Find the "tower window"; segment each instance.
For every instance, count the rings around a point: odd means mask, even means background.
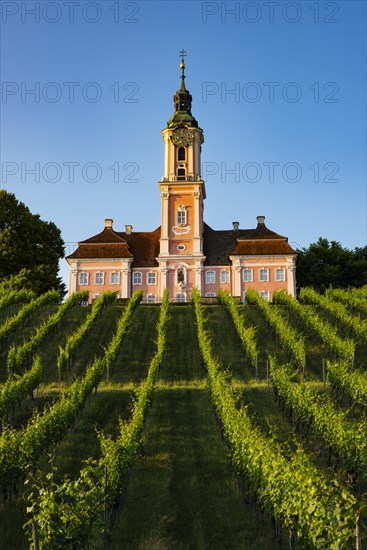
[[[179,209],[177,211],[177,225],[186,225],[187,223],[187,215],[186,208],[184,207],[179,207]]]
[[[179,147],[178,152],[178,161],[185,161],[186,159],[186,152],[184,147]]]
[[[186,172],[185,168],[178,168],[177,173],[177,179],[180,180],[184,180],[185,178]]]

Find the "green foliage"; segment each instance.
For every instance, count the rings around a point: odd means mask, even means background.
[[[348,550],[355,544],[355,531],[360,512],[357,500],[352,494],[340,486],[336,480],[330,481],[323,477],[307,457],[301,448],[288,459],[284,457],[281,446],[274,440],[264,436],[252,421],[245,407],[239,406],[235,391],[229,383],[228,377],[212,354],[210,337],[205,328],[205,320],[199,293],[195,288],[192,295],[197,320],[199,344],[208,371],[212,401],[221,420],[224,434],[229,444],[232,461],[239,472],[245,476],[249,490],[255,494],[264,507],[270,506],[275,517],[288,529],[311,546],[319,549],[336,550]]]
[[[13,375],[8,378],[2,389],[0,397],[0,417],[8,417],[10,412],[14,412],[15,407],[20,404],[20,402],[28,396],[33,397],[34,390],[39,386],[42,372],[42,364],[39,356],[37,356],[33,362],[32,368],[21,377],[17,375]]]
[[[35,293],[24,288],[20,290],[14,290],[8,292],[0,293],[0,310],[7,307],[11,305],[26,304],[30,302],[35,299]]]
[[[40,549],[65,550],[85,550],[88,546],[91,529],[102,526],[100,514],[101,505],[103,505],[103,495],[100,490],[100,482],[104,475],[94,464],[86,464],[76,481],[65,480],[59,485],[55,480],[57,469],[53,467],[51,472],[47,474],[45,482],[35,479],[32,490],[28,497],[31,505],[27,507],[27,513],[33,517],[23,527],[31,532],[35,517],[37,517],[37,532]]]
[[[321,292],[325,291],[328,287],[339,288],[346,288],[350,286],[354,286],[358,287],[367,284],[367,247],[353,251],[343,248],[339,242],[333,241],[330,242],[326,239],[320,237],[316,243],[312,243],[308,248],[304,248],[298,251],[299,255],[297,265],[297,283],[300,288],[307,287],[311,287]]]
[[[218,294],[219,302],[225,305],[229,311],[238,334],[252,366],[255,367],[257,362],[257,355],[258,353],[256,339],[256,329],[253,327],[245,327],[244,318],[239,314],[238,304],[234,298],[226,291],[219,289]]]
[[[347,307],[351,308],[352,310],[361,314],[366,315],[367,313],[367,296],[364,295],[364,289],[367,287],[363,287],[360,289],[350,288],[346,290],[338,289],[328,289],[325,294],[329,298],[335,301],[343,303]]]
[[[55,290],[51,290],[40,296],[24,306],[19,312],[5,321],[0,327],[0,342],[6,338],[8,338],[10,334],[16,330],[18,330],[23,322],[32,315],[46,305],[51,304],[58,303],[60,300],[60,292]]]
[[[367,424],[365,420],[355,423],[348,420],[348,412],[338,408],[328,396],[319,394],[317,390],[302,382],[293,382],[293,373],[284,366],[279,366],[273,356],[270,360],[271,370],[271,379],[277,395],[284,402],[288,408],[294,412],[301,421],[312,426],[314,430],[334,451],[336,455],[342,459],[349,470],[359,475],[367,476]]]
[[[299,368],[303,365],[305,356],[305,347],[304,338],[284,320],[278,311],[267,302],[262,299],[258,292],[250,288],[246,293],[246,301],[248,304],[255,305],[275,332],[279,340],[288,353],[292,362]]]
[[[349,366],[343,363],[335,363],[329,361],[327,364],[327,377],[329,382],[338,392],[340,391],[349,396],[352,400],[354,405],[359,405],[367,411],[367,373],[360,370],[351,371]]]
[[[104,292],[98,299],[93,301],[91,308],[91,310],[84,323],[76,329],[73,333],[68,336],[64,347],[60,347],[57,362],[57,366],[60,378],[70,364],[73,354],[80,345],[91,327],[101,311],[103,307],[106,307],[115,301],[117,292]]]
[[[31,213],[29,209],[12,194],[0,189],[0,278],[10,277],[19,273],[22,269],[26,269],[26,276],[31,288],[39,295],[44,293],[51,289],[57,289],[64,293],[65,287],[58,275],[58,261],[64,257],[64,244],[60,231],[54,223],[41,220],[40,216]]]
[[[15,373],[21,369],[26,359],[30,358],[32,354],[40,344],[57,326],[70,308],[78,304],[82,301],[88,300],[89,294],[88,290],[72,294],[58,309],[56,313],[48,317],[35,331],[26,342],[19,346],[12,345],[9,350],[7,360],[7,367],[9,374]]]
[[[358,340],[367,341],[367,321],[356,317],[348,313],[345,306],[332,300],[327,296],[323,296],[319,294],[314,290],[310,288],[303,288],[300,293],[299,299],[302,303],[315,305],[322,311],[332,316],[341,325],[350,329]]]
[[[48,550],[68,548],[87,548],[97,527],[107,527],[103,522],[103,512],[116,503],[128,469],[138,449],[146,411],[149,404],[158,370],[166,346],[166,325],[168,318],[169,295],[166,289],[162,302],[157,327],[157,350],[151,362],[146,380],[137,389],[130,420],[124,422],[120,420],[120,430],[116,441],[106,434],[98,433],[103,457],[99,460],[89,460],[82,469],[77,480],[64,479],[60,485],[54,482],[54,470],[48,477],[48,483],[45,485],[36,480],[32,491],[29,496],[30,505],[27,510],[33,518],[23,526],[31,533],[32,526],[36,525],[41,548]],[[127,314],[122,317],[125,321],[118,324],[118,329],[113,340],[114,344],[106,350],[104,361],[113,358],[117,341],[117,335],[120,335],[120,340],[126,330]],[[133,310],[140,301],[143,295],[136,292],[128,305],[132,304],[128,313],[129,319]]]
[[[0,437],[0,489],[3,494],[9,494],[17,483],[24,477],[26,467],[34,467],[41,453],[62,438],[65,432],[72,424],[78,414],[84,406],[87,398],[93,389],[97,387],[105,371],[105,365],[103,360],[96,360],[87,370],[84,377],[76,379],[59,400],[50,406],[46,406],[42,412],[35,411],[32,417],[25,428],[18,430],[5,427]]]
[[[321,339],[326,348],[328,348],[336,357],[348,362],[349,364],[353,363],[355,349],[355,345],[353,341],[349,339],[343,339],[339,337],[335,328],[329,323],[322,319],[306,306],[302,305],[294,298],[289,295],[284,291],[275,291],[273,294],[273,302],[277,304],[281,304],[287,307],[297,314],[298,316],[309,329]]]
[[[135,309],[141,301],[144,293],[140,290],[134,293],[132,297],[129,301],[123,316],[119,319],[116,332],[105,350],[105,358],[107,366],[107,377],[109,377],[111,373],[111,369],[116,358],[122,339],[126,332],[130,322],[133,313]]]

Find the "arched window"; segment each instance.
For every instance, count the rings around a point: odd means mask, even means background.
[[[185,161],[186,159],[186,152],[184,147],[179,147],[178,152],[178,161]]]

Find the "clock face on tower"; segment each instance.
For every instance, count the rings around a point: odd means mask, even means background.
[[[190,132],[187,128],[183,127],[179,127],[174,130],[172,134],[171,139],[174,145],[179,146],[184,146],[182,147],[188,146],[190,145],[192,141],[192,137]]]

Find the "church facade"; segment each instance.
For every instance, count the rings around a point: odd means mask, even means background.
[[[151,232],[135,232],[132,226],[126,225],[123,232],[114,229],[112,219],[106,219],[103,230],[95,236],[78,243],[78,248],[66,258],[70,267],[69,294],[85,289],[90,290],[90,301],[106,290],[116,290],[120,298],[129,298],[136,289],[143,289],[145,302],[159,302],[165,288],[169,288],[171,299],[180,302],[190,301],[192,289],[196,286],[203,297],[215,297],[221,288],[242,299],[247,289],[252,288],[260,293],[265,300],[271,300],[273,291],[283,289],[294,296],[296,289],[296,265],[297,253],[288,243],[288,239],[266,228],[264,216],[257,216],[257,226],[253,229],[241,229],[238,222],[233,222],[232,228],[224,230],[214,230],[205,223],[203,217],[203,207],[206,196],[205,184],[201,177],[201,147],[204,141],[203,131],[191,113],[192,97],[185,85],[185,64],[182,56],[181,69],[181,85],[174,97],[175,112],[162,132],[164,145],[164,174],[159,183],[161,203],[161,226]]]

